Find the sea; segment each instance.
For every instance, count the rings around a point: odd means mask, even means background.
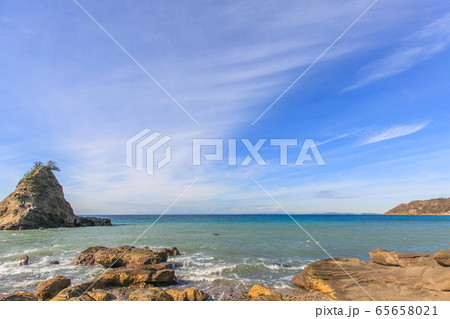
[[[290,279],[310,263],[330,256],[369,260],[368,252],[375,248],[381,248],[399,252],[430,253],[443,249],[449,249],[450,233],[450,216],[334,215],[291,215],[295,222],[288,215],[259,214],[231,215],[172,215],[166,214],[157,221],[158,215],[122,215],[100,216],[110,218],[114,227],[92,227],[13,231],[0,231],[0,294],[21,290],[33,292],[38,283],[57,275],[61,275],[71,278],[73,284],[85,282],[101,274],[105,269],[100,266],[87,266],[71,265],[71,260],[81,251],[91,246],[102,246],[113,247],[133,244],[137,247],[148,246],[153,249],[177,247],[182,255],[168,258],[181,266],[175,271],[181,287],[195,287],[206,291],[216,299],[248,289],[254,284],[260,284],[273,289],[295,289]],[[18,266],[16,259],[24,254],[28,255],[31,262],[26,266]],[[58,265],[49,265],[52,260],[60,261]]]

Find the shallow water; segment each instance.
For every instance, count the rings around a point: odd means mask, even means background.
[[[183,285],[203,288],[217,297],[221,290],[243,289],[258,283],[274,288],[292,287],[291,278],[309,263],[329,256],[286,215],[165,215],[139,239],[135,246],[148,246],[155,249],[176,246],[183,255],[170,259],[184,264],[175,272]],[[0,293],[22,290],[33,291],[37,283],[57,275],[67,276],[76,284],[89,280],[102,272],[102,266],[75,266],[69,264],[77,253],[90,246],[118,246],[131,244],[154,222],[157,216],[109,215],[115,226],[16,231],[0,231]],[[368,252],[375,248],[406,252],[433,252],[440,249],[448,249],[450,238],[450,216],[387,216],[365,215],[294,215],[295,219],[334,257],[352,257],[369,260]],[[30,265],[18,267],[14,259],[25,253],[30,257]],[[50,260],[58,260],[61,265],[49,265]]]

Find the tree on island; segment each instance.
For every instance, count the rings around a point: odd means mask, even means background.
[[[44,168],[48,169],[52,171],[60,171],[60,169],[57,165],[55,161],[49,160],[45,165],[43,162],[39,161],[34,162],[33,167],[28,170],[24,175],[24,177],[20,180],[18,184],[19,184],[24,180],[35,172],[36,172],[36,170],[40,168]]]

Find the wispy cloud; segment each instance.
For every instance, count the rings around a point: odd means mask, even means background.
[[[444,50],[450,43],[450,12],[439,19],[429,24],[413,35],[403,40],[402,46],[396,49],[393,53],[382,58],[374,61],[361,68],[359,72],[362,76],[356,83],[343,90],[343,92],[359,88],[375,81],[395,75],[408,70],[423,61]]]
[[[316,193],[315,196],[316,198],[327,199],[342,199],[351,198],[353,197],[345,196],[341,196],[329,190],[324,190]]]
[[[340,140],[354,135],[361,130],[358,130],[353,132],[343,134],[336,137],[330,138],[321,142],[316,143],[317,146],[328,144],[328,143]]]
[[[365,145],[374,143],[391,139],[408,135],[412,134],[421,130],[426,127],[429,123],[427,122],[425,123],[409,125],[402,125],[393,127],[386,130],[380,133],[377,133],[365,139],[360,145]]]

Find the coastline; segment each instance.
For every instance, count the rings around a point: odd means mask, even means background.
[[[64,276],[56,276],[41,282],[35,288],[35,292],[25,291],[17,291],[6,294],[0,294],[0,300],[7,301],[21,300],[26,301],[42,300],[59,301],[118,301],[129,300],[154,301],[317,301],[346,300],[350,301],[367,300],[450,300],[450,250],[441,250],[431,254],[424,253],[416,254],[399,253],[381,249],[375,249],[370,252],[371,261],[364,261],[354,258],[321,259],[308,265],[305,269],[291,277],[295,288],[270,289],[256,283],[249,289],[232,283],[219,285],[215,283],[211,284],[207,293],[194,283],[177,279],[178,270],[184,266],[170,258],[182,255],[177,248],[165,248],[159,251],[144,247],[124,246],[112,248],[98,246],[89,248],[81,252],[72,260],[70,264],[85,267],[94,267],[100,265],[104,268],[99,275],[86,282],[72,285],[72,279]],[[25,255],[18,259],[18,267],[28,267],[29,257]]]

